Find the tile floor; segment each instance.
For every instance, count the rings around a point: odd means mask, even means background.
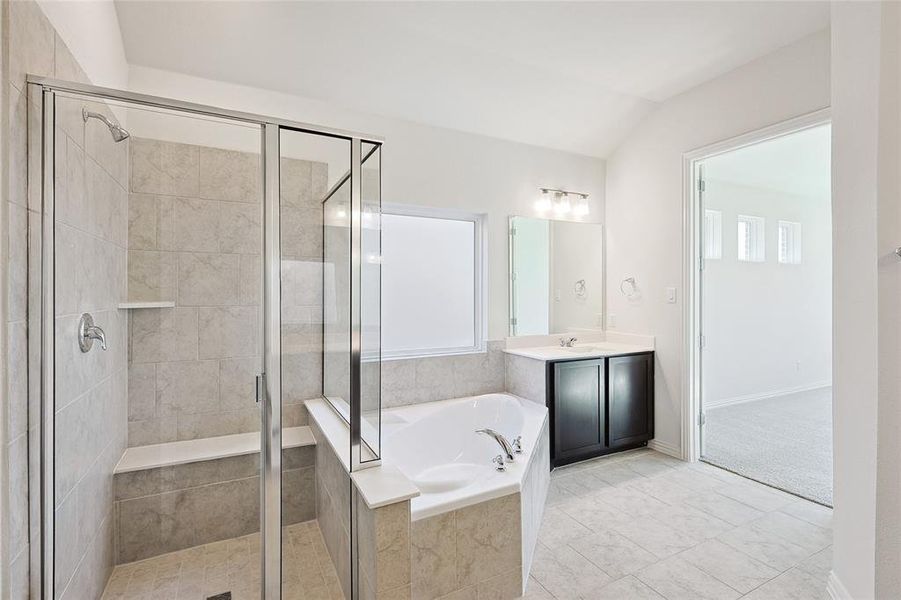
[[[260,538],[259,533],[199,546],[149,559],[117,566],[110,577],[102,600],[205,600],[209,597],[227,591],[232,591],[232,600],[260,599]],[[317,522],[315,520],[284,527],[283,562],[284,600],[344,600],[335,570],[324,544]]]
[[[743,597],[749,600],[820,600],[826,597],[825,586],[831,563],[831,510],[703,463],[688,464],[649,450],[641,450],[555,470],[525,599],[588,600],[730,600]]]

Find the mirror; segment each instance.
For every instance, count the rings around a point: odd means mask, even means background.
[[[541,335],[566,332],[575,329],[603,329],[603,228],[602,224],[559,221],[528,217],[512,216],[509,223],[510,336]]]

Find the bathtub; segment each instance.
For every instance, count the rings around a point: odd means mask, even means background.
[[[432,402],[389,409],[382,411],[382,462],[396,467],[419,489],[420,495],[410,500],[410,521],[423,523],[423,527],[413,527],[413,544],[418,547],[427,546],[431,538],[418,539],[419,532],[431,530],[430,522],[436,525],[450,517],[449,513],[462,514],[475,511],[482,515],[480,527],[490,529],[495,525],[506,531],[489,532],[495,541],[511,535],[507,549],[516,553],[521,576],[517,581],[521,593],[527,583],[550,480],[550,458],[547,410],[545,406],[508,394],[497,393],[473,397]],[[503,451],[493,438],[475,431],[484,428],[494,429],[511,441],[521,435],[522,450],[503,472],[496,470],[491,460]],[[413,577],[414,588],[437,576],[414,560]],[[456,532],[457,537],[471,535],[471,531]],[[461,519],[456,516],[451,521],[459,526]],[[495,554],[505,551],[495,547]]]
[[[411,501],[411,519],[416,520],[519,491],[543,436],[547,436],[547,408],[536,403],[508,394],[497,394],[432,402],[383,410],[383,462],[398,467],[419,489],[421,495]],[[474,431],[485,428],[495,429],[511,441],[518,436],[522,437],[522,454],[517,454],[505,472],[496,471],[491,459],[502,453],[501,448],[492,437]]]

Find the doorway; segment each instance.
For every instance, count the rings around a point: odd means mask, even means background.
[[[832,396],[831,392],[832,330],[831,286],[832,282],[830,124],[823,120],[779,131],[698,157],[693,163],[697,262],[697,355],[696,388],[698,403],[699,459],[824,505],[832,506]]]

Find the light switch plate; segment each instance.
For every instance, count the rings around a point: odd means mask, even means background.
[[[666,291],[666,302],[672,304],[676,303],[677,299],[677,293],[675,287],[667,287],[665,291]]]
[[[607,327],[611,329],[616,327],[616,315],[611,313],[607,315]]]

